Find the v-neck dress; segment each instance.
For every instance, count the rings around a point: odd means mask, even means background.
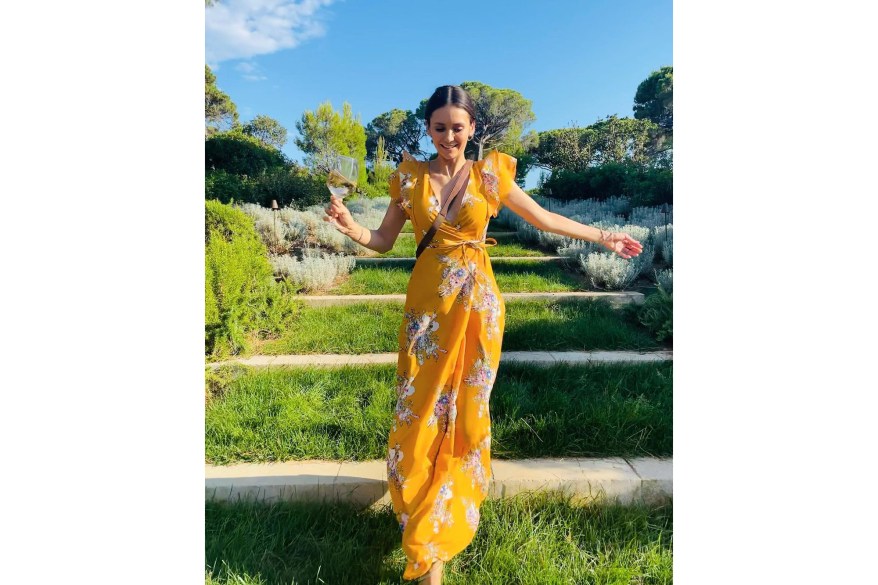
[[[489,399],[498,368],[505,322],[505,304],[496,283],[486,247],[496,245],[495,239],[486,237],[490,217],[496,217],[509,194],[515,176],[516,158],[493,150],[484,159],[473,163],[469,183],[453,226],[444,221],[414,266],[407,288],[403,320],[398,333],[399,351],[396,378],[397,402],[388,441],[387,464],[388,486],[407,558],[403,579],[414,579],[426,573],[436,559],[448,560],[471,543],[479,523],[479,509],[489,489],[491,433]],[[430,186],[428,162],[403,161],[390,177],[391,204],[403,210],[412,223],[419,244],[440,210],[440,199]]]

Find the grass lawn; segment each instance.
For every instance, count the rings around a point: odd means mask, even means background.
[[[499,244],[487,248],[489,256],[519,256],[521,257],[555,255],[539,249],[522,245],[517,236],[513,235],[494,237]],[[385,254],[380,255],[380,257],[386,257],[411,258],[415,257],[417,248],[416,241],[413,234],[403,234],[398,237],[393,249]]]
[[[367,365],[338,368],[231,368],[232,379],[207,402],[205,417],[205,450],[208,462],[215,464],[308,459],[353,460],[384,459],[396,398],[395,365]],[[490,400],[492,427],[492,454],[499,459],[542,457],[670,456],[672,452],[672,362],[586,365],[557,364],[543,368],[517,363],[501,364]]]
[[[639,324],[633,314],[634,306],[614,307],[603,301],[529,301],[513,300],[506,303],[507,311],[503,350],[652,350],[660,347],[645,328]],[[255,342],[255,353],[273,354],[343,353],[350,354],[398,352],[397,335],[403,319],[403,304],[371,302],[349,305],[322,307],[304,307],[280,338]]]
[[[591,290],[584,275],[564,269],[559,261],[532,261],[524,260],[492,260],[492,266],[498,287],[502,292],[567,292]],[[379,266],[373,265],[358,264],[346,280],[324,294],[405,294],[414,262],[402,260],[398,262],[383,263]]]
[[[608,503],[573,505],[562,494],[548,492],[483,502],[479,528],[472,543],[446,565],[443,582],[448,585],[559,584],[563,583],[666,585],[672,584],[673,540],[673,505],[624,507]],[[205,515],[205,585],[343,584],[401,584],[405,563],[398,526],[390,507],[359,509],[351,505],[289,502],[275,504],[206,502]]]

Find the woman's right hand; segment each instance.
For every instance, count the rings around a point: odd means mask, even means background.
[[[330,205],[325,208],[326,215],[323,217],[324,221],[330,222],[342,233],[349,235],[357,225],[350,212],[341,199],[331,195],[331,200]]]

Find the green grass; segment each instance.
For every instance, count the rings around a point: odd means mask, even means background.
[[[591,290],[584,276],[572,271],[565,270],[558,261],[533,261],[525,260],[495,260],[491,262],[497,284],[502,292],[567,292]],[[347,280],[331,290],[326,294],[405,294],[412,270],[413,262],[405,260],[397,262],[382,263],[381,266],[358,264]]]
[[[616,308],[603,301],[515,301],[506,302],[507,311],[503,350],[651,350],[661,347],[634,316],[635,306]],[[403,304],[371,302],[348,305],[321,307],[305,307],[296,315],[291,324],[278,338],[261,342],[257,353],[268,354],[336,353],[350,354],[398,352],[397,336],[403,317]]]
[[[205,450],[208,462],[215,464],[310,459],[349,460],[384,459],[395,403],[395,364],[333,368],[235,368],[236,373],[207,405],[205,416]],[[543,457],[671,456],[672,450],[672,362],[584,365],[557,364],[543,368],[517,363],[501,364],[491,398],[492,454],[499,459]]]
[[[624,506],[607,503],[577,505],[554,491],[499,500],[486,500],[481,507],[481,523],[472,543],[446,565],[443,583],[450,585],[540,584],[665,585],[672,584],[673,542],[673,504]],[[214,585],[397,584],[412,583],[401,578],[405,565],[398,526],[389,506],[359,509],[353,505],[294,502],[263,504],[246,502],[233,504],[208,501],[205,508],[205,584]]]
[[[494,237],[499,244],[487,248],[489,256],[513,256],[526,257],[554,255],[542,250],[532,247],[525,246],[520,243],[516,235]],[[380,257],[411,258],[415,257],[417,247],[414,234],[402,234],[397,240],[393,249],[386,253]]]

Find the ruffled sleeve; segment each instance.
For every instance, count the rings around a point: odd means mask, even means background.
[[[499,211],[505,204],[514,183],[517,163],[517,159],[493,149],[485,158],[481,167],[481,176],[483,188],[489,202],[491,217],[497,217]]]
[[[418,178],[413,167],[414,163],[405,159],[389,177],[389,186],[390,204],[395,205],[404,212],[409,219],[411,219],[412,209],[412,204],[411,197]]]

